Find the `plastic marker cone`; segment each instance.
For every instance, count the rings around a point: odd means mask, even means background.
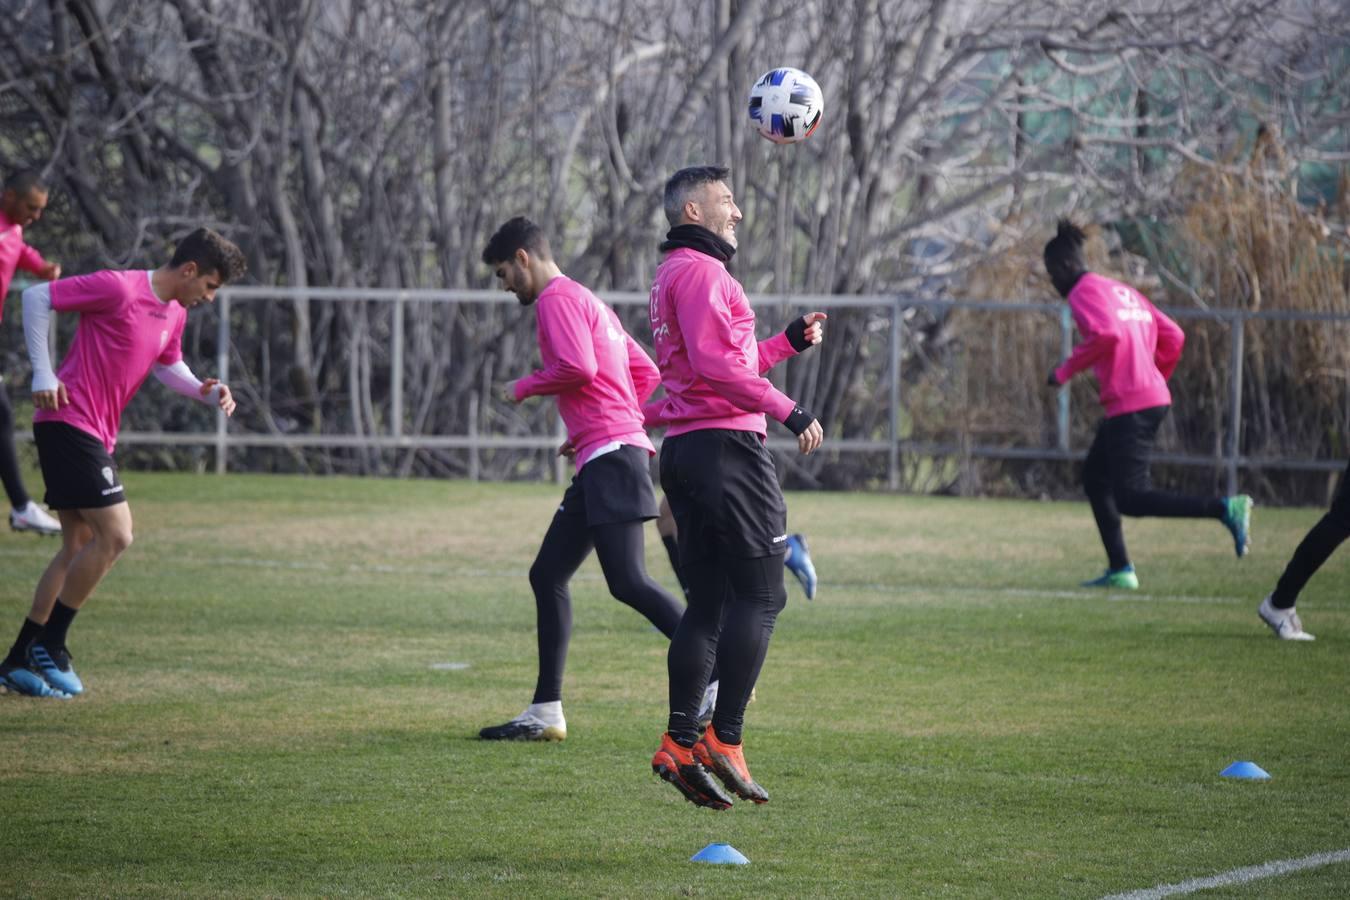
[[[1258,780],[1270,779],[1271,775],[1253,762],[1245,761],[1236,761],[1219,773],[1222,777]]]
[[[743,865],[749,863],[749,859],[727,843],[712,843],[705,847],[691,858],[692,861],[716,864],[732,864]]]

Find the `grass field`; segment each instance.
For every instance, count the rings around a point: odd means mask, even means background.
[[[1316,643],[1276,642],[1254,611],[1318,510],[1257,510],[1253,555],[1239,562],[1217,522],[1128,521],[1126,529],[1143,587],[1137,594],[1099,594],[1075,587],[1104,564],[1087,505],[836,494],[790,495],[792,525],[809,534],[823,587],[810,605],[794,584],[748,717],[747,757],[773,802],[719,813],[692,808],[648,769],[665,717],[664,640],[641,619],[608,597],[593,559],[574,581],[576,624],[565,691],[570,737],[559,745],[483,744],[475,732],[520,712],[534,684],[533,606],[524,574],[561,491],[557,486],[151,474],[125,473],[138,539],[72,627],[71,646],[88,693],[70,702],[0,697],[0,896],[1101,897],[1350,847],[1350,549],[1343,548],[1306,590],[1299,607]],[[0,640],[11,642],[55,543],[8,532],[0,537]],[[1350,862],[1207,892],[1203,897],[1350,896]],[[730,842],[752,860],[744,867],[696,865],[688,857],[712,841]],[[1219,778],[1233,760],[1254,760],[1274,776],[1268,783]],[[675,586],[652,530],[647,563],[662,582]]]

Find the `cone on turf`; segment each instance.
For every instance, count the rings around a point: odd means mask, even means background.
[[[1258,765],[1249,761],[1236,761],[1220,772],[1221,777],[1254,780],[1266,780],[1272,777]]]
[[[741,865],[749,863],[749,859],[727,843],[712,843],[707,846],[691,857],[691,861],[718,864],[736,864]]]

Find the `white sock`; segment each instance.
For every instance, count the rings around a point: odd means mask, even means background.
[[[561,700],[542,703],[533,703],[528,706],[525,713],[536,717],[547,725],[565,727],[565,722]]]

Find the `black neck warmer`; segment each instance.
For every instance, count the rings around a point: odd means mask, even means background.
[[[691,224],[683,224],[671,228],[664,241],[659,247],[660,252],[667,252],[681,248],[688,248],[708,255],[724,263],[728,262],[735,253],[736,248],[712,232],[702,226]]]

